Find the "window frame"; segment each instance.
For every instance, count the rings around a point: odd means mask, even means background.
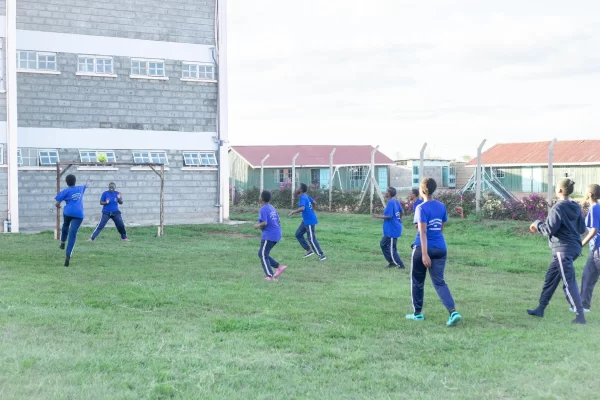
[[[218,160],[217,155],[215,151],[183,151],[182,155],[183,157],[183,163],[184,167],[195,168],[214,168],[218,167]],[[187,162],[186,155],[195,155],[199,156],[196,159],[200,161],[200,164],[188,164]],[[203,164],[202,162],[203,160],[202,155],[211,155],[214,159],[214,164]]]
[[[363,166],[353,166],[348,168],[349,175],[349,179],[352,181],[358,181],[358,182],[362,181],[366,179],[368,174],[368,170],[367,167]]]
[[[58,67],[58,54],[55,52],[47,52],[31,50],[17,50],[17,72],[39,73],[44,74],[60,74]],[[26,53],[35,54],[35,68],[29,68],[29,64],[26,69],[20,66],[21,57],[21,53]],[[40,69],[40,56],[54,57],[54,69]],[[27,64],[31,63],[34,60],[27,59]],[[48,63],[48,61],[45,62]]]
[[[288,180],[292,181],[292,170],[290,167],[289,169],[285,168],[283,169],[279,169],[275,170],[275,183],[282,184],[286,182]],[[286,173],[287,170],[287,175]]]
[[[106,163],[113,163],[117,162],[117,158],[116,153],[114,150],[104,150],[80,149],[79,152],[80,160],[81,162],[100,163],[97,158],[99,153],[106,153],[107,157],[107,159]],[[83,158],[83,154],[81,153],[95,153],[96,160],[94,161],[84,161]],[[113,161],[110,160],[111,157],[110,157],[109,153],[113,153],[112,154]]]
[[[168,166],[169,164],[168,155],[166,151],[162,150],[133,150],[132,153],[133,157],[133,161],[134,163],[145,164],[160,164],[160,162],[155,162],[150,159],[152,159],[152,154],[164,154],[165,162],[163,165]],[[145,162],[140,162],[137,160],[136,153],[142,154],[147,152],[148,156],[149,157],[139,156],[142,158],[149,158],[150,160],[151,161]]]
[[[502,169],[494,169],[494,177],[497,179],[505,179],[506,175],[505,171]]]
[[[130,57],[130,78],[137,79],[162,80],[167,80],[169,79],[166,74],[166,63],[164,59],[148,59],[144,58]],[[150,63],[162,63],[162,75],[150,75]],[[138,70],[141,73],[134,73],[134,62],[140,63],[140,67]],[[142,69],[141,66],[142,62],[146,64],[144,69],[146,72],[145,74],[141,74]]]
[[[110,56],[95,55],[79,54],[77,60],[77,71],[76,75],[81,76],[92,76],[113,77],[117,77],[117,74],[115,72],[114,61],[114,57]],[[111,71],[110,73],[104,72],[98,72],[98,60],[110,60]],[[92,65],[93,71],[80,71],[81,59],[92,59]]]
[[[38,165],[44,167],[50,166],[54,166],[57,164],[56,163],[60,162],[60,158],[58,149],[39,149],[37,150],[38,156]],[[42,162],[42,152],[46,152],[49,153],[53,152],[56,153],[56,162],[50,163],[46,163]],[[47,158],[52,158],[52,156],[48,154]]]
[[[216,75],[216,68],[215,64],[210,63],[194,62],[182,61],[181,78],[182,81],[205,82],[217,82]],[[198,77],[184,76],[184,74],[186,71],[186,67],[190,67],[193,66],[197,67],[197,71]],[[200,77],[201,74],[200,69],[202,67],[208,67],[212,68],[212,77],[204,77]],[[206,70],[203,74],[206,76]]]

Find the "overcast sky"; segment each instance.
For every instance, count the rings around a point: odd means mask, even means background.
[[[416,157],[424,141],[429,142],[430,156],[457,157],[475,155],[478,144],[485,138],[489,146],[497,142],[600,138],[600,0],[526,0],[301,0],[228,0],[230,141],[232,145],[273,144],[380,144],[380,149],[391,157]]]

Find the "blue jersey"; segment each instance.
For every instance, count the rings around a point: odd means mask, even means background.
[[[302,216],[304,225],[315,225],[319,222],[313,208],[313,199],[305,193],[300,196],[299,201],[299,208],[304,206],[304,210],[302,212]]]
[[[383,215],[391,218],[384,219],[383,226],[383,234],[388,237],[393,238],[397,238],[401,236],[403,228],[401,220],[402,210],[400,203],[394,198],[393,198],[388,201],[385,209]]]
[[[418,198],[413,204],[413,212],[414,216],[413,220],[414,224],[417,224],[418,222],[416,218],[416,210],[418,206],[424,202],[421,198]]]
[[[270,204],[265,204],[260,209],[258,221],[259,223],[266,222],[266,226],[263,228],[262,235],[262,240],[266,240],[276,242],[280,242],[282,235],[279,216],[275,208]]]
[[[64,201],[66,205],[64,209],[64,215],[76,218],[84,218],[83,196],[87,187],[85,186],[75,186],[69,187],[65,189],[58,194],[55,199],[56,201],[60,202]]]
[[[427,238],[428,248],[436,248],[444,250],[448,250],[445,241],[442,230],[442,224],[448,221],[447,211],[444,204],[436,200],[424,202],[417,207],[415,215],[415,219],[417,223],[427,223]],[[413,243],[417,246],[421,246],[420,230],[418,230],[415,242]]]
[[[597,229],[597,234],[590,240],[589,244],[591,249],[600,248],[600,204],[595,204],[591,206],[585,220],[586,227],[592,229]]]
[[[110,202],[106,205],[104,205],[102,211],[105,213],[110,213],[119,211],[118,197],[119,193],[119,192],[116,191],[111,193],[110,191],[106,191],[102,194],[101,198],[101,202],[106,202],[107,199]]]

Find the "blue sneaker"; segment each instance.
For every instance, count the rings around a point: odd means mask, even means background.
[[[406,315],[406,319],[411,320],[418,321],[422,321],[425,319],[423,314],[419,313],[420,314],[408,314]]]
[[[447,322],[447,326],[450,327],[456,326],[460,322],[462,318],[460,314],[456,312],[453,312],[450,316],[448,321]]]

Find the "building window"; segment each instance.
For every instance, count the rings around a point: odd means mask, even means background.
[[[350,179],[353,180],[357,181],[361,181],[365,179],[367,174],[367,168],[363,166],[360,166],[356,167],[350,167],[349,169],[350,175]]]
[[[53,165],[59,162],[59,158],[58,151],[56,150],[39,150],[39,157],[40,165],[43,166],[48,166]]]
[[[311,183],[319,187],[320,185],[320,169],[311,169]]]
[[[111,150],[107,151],[101,150],[102,151],[94,150],[80,150],[80,158],[81,162],[85,162],[94,163],[98,162],[98,155],[102,153],[106,154],[107,159],[106,162],[116,162],[116,157],[115,152]]]
[[[420,183],[418,178],[414,178],[413,181],[413,185],[419,186]]]
[[[494,172],[496,178],[500,179],[504,179],[505,177],[505,171],[501,169],[495,169]]]
[[[454,176],[456,175],[456,167],[451,166],[449,169],[449,175]]]
[[[108,57],[96,56],[80,55],[78,58],[78,73],[82,74],[105,75],[112,75],[114,70],[113,65],[113,57]]]
[[[52,53],[31,51],[18,51],[17,54],[18,66],[18,70],[23,71],[50,72],[57,72],[57,58],[56,53]]]
[[[290,179],[291,182],[292,176],[292,169],[280,169],[276,171],[275,176],[275,181],[278,183],[283,183]]]
[[[185,166],[195,167],[206,166],[217,166],[217,161],[215,152],[183,152]]]
[[[413,175],[419,175],[419,166],[413,166]]]
[[[165,62],[162,60],[153,60],[135,59],[131,59],[131,77],[138,78],[165,78]]]
[[[455,185],[456,183],[456,179],[455,177],[451,177],[449,178],[449,182],[451,185]]]
[[[182,67],[182,79],[192,80],[207,81],[215,81],[215,69],[214,65],[210,64],[191,63],[187,62],[183,62]]]
[[[161,164],[168,165],[168,159],[167,155],[165,151],[134,151],[133,154],[135,163],[146,164],[144,163]]]
[[[397,165],[402,166],[406,166],[408,165],[408,161],[404,160],[400,161],[399,162],[398,160]]]

